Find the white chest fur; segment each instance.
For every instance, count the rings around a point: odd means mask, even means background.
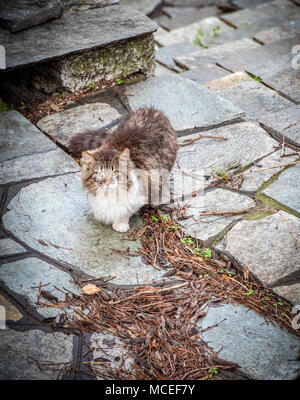
[[[99,189],[95,195],[88,195],[88,200],[92,211],[96,219],[106,224],[115,224],[122,220],[127,219],[136,212],[144,205],[147,203],[146,196],[141,193],[141,188],[138,179],[134,176],[132,176],[132,185],[129,191],[118,188],[115,190],[108,190],[104,191]]]

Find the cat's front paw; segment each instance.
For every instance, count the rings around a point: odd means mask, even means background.
[[[114,223],[112,226],[115,231],[122,232],[127,232],[129,229],[129,223],[127,222],[123,222],[121,223]]]

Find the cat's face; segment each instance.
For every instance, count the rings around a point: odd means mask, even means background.
[[[98,192],[108,192],[122,188],[128,190],[129,178],[128,168],[129,164],[129,150],[125,149],[123,152],[119,153],[115,151],[110,151],[102,152],[98,150],[83,152],[81,160],[82,176],[82,180],[83,186],[87,189],[89,193],[94,195]]]

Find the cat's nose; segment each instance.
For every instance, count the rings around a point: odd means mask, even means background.
[[[104,184],[106,184],[108,186],[110,183],[109,179],[106,175],[103,180]]]

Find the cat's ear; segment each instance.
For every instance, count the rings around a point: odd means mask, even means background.
[[[127,148],[126,148],[119,154],[118,158],[120,163],[121,162],[127,162],[129,159],[130,154],[130,150]]]
[[[80,162],[81,166],[83,164],[89,164],[93,163],[96,159],[96,158],[91,152],[85,151],[83,153],[82,151],[82,156]]]

